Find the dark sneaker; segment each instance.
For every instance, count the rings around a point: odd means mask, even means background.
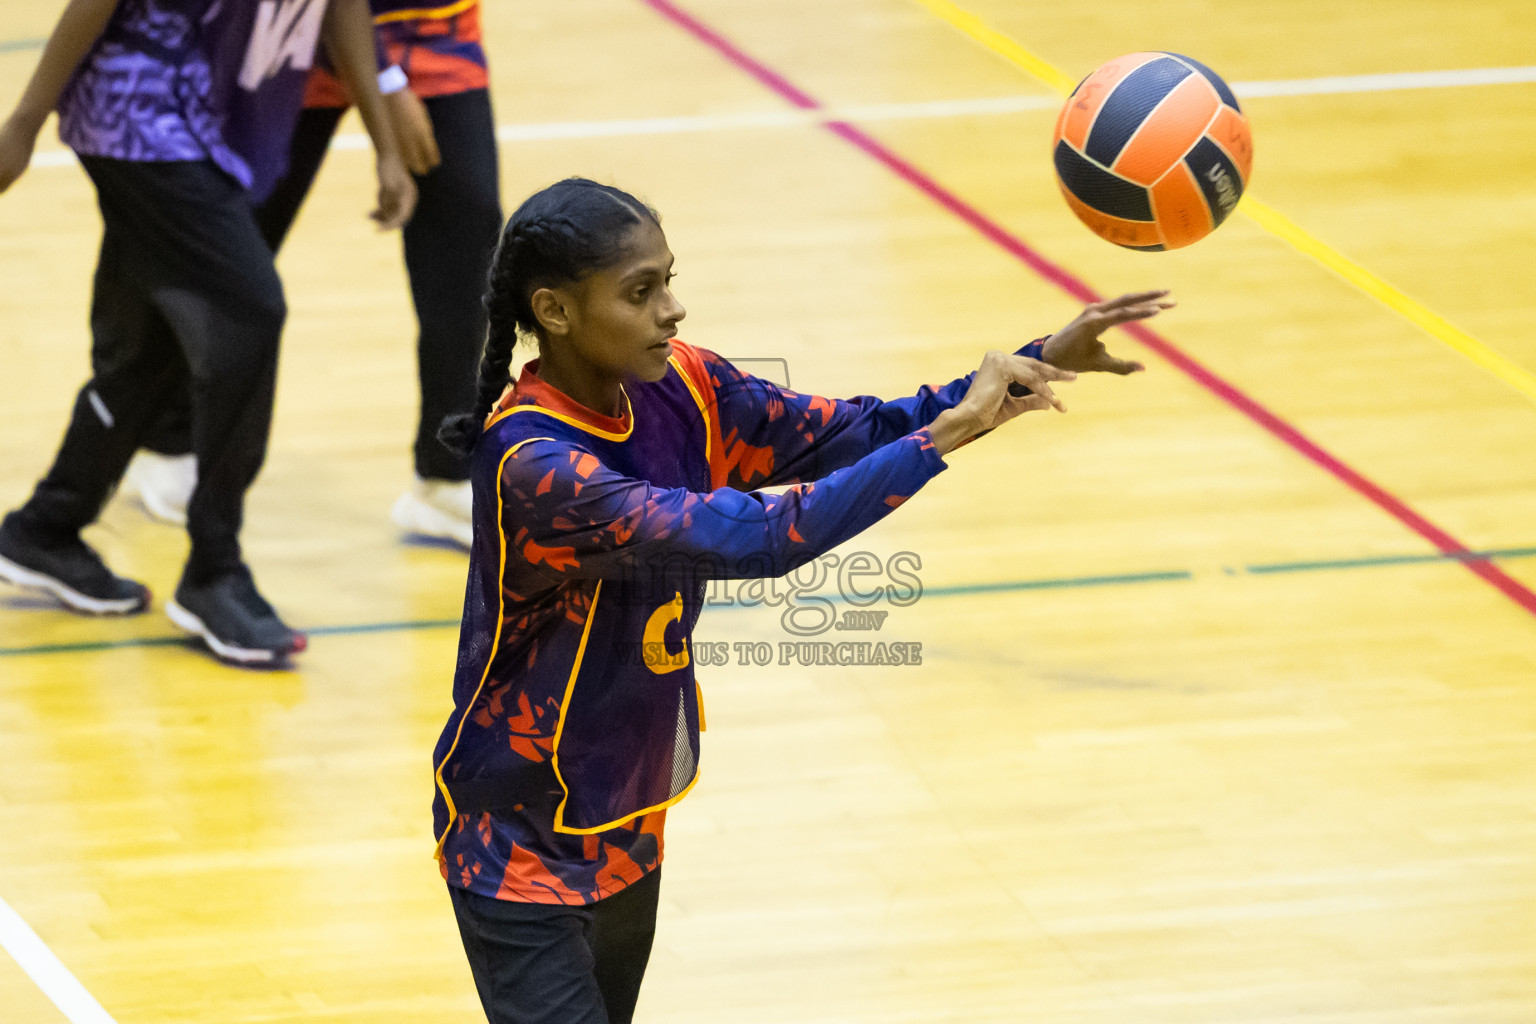
[[[288,656],[306,650],[308,638],[286,626],[258,592],[249,570],[243,566],[203,584],[193,585],[184,578],[176,590],[174,599],[167,604],[167,613],[175,624],[202,639],[218,658],[241,666],[273,666],[282,664]]]
[[[141,583],[114,575],[96,552],[75,535],[67,538],[41,538],[19,522],[16,513],[11,513],[0,525],[0,578],[17,586],[44,591],[54,596],[71,611],[91,615],[127,615],[144,611],[151,603],[151,591]]]

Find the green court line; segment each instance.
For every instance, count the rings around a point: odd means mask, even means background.
[[[0,648],[0,657],[40,654],[85,653],[122,649],[192,646],[197,642],[191,636],[182,636],[136,638],[122,640],[40,645],[24,647]],[[309,636],[337,636],[416,631],[460,626],[460,619],[445,620],[413,620],[333,626],[322,626],[302,630]]]
[[[320,627],[304,630],[309,636],[326,635],[355,635],[384,632],[393,632],[456,627],[461,626],[461,619],[456,618],[435,620],[407,620],[403,621],[342,626]]]
[[[1110,585],[1193,580],[1194,574],[1188,571],[1180,570],[1145,573],[999,582],[935,587],[922,589],[922,597],[936,596],[940,597],[1050,589],[1071,589]]]
[[[117,641],[108,641],[39,645],[24,647],[0,648],[0,655],[5,657],[44,654],[89,653],[116,649],[182,646],[190,644],[191,637],[151,637]]]
[[[41,49],[46,43],[46,39],[23,39],[0,41],[0,54],[15,52],[20,52]]]
[[[1246,566],[1244,572],[1257,575],[1360,568],[1384,567],[1397,565],[1448,562],[1488,561],[1536,556],[1536,547],[1525,547],[1454,553],[1436,553],[1415,555],[1381,556],[1353,559],[1285,563]]]
[[[1361,558],[1248,565],[1240,569],[1225,569],[1230,575],[1268,575],[1444,563],[1536,557],[1536,547],[1518,547],[1449,554],[1440,553],[1374,556]],[[923,588],[922,597],[950,597],[983,594],[1168,582],[1193,581],[1197,575],[1186,569],[1140,573],[1006,581]],[[0,648],[0,657],[74,653],[90,653],[121,649],[142,649],[193,645],[193,639],[183,636],[161,636],[109,641],[101,641]],[[462,620],[456,619],[410,620],[314,627],[304,631],[310,636],[346,636],[457,628]],[[826,599],[837,601],[836,596],[818,595]]]

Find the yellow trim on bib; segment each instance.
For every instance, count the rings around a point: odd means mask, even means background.
[[[552,759],[556,777],[564,794],[557,808],[553,825],[554,831],[561,834],[586,835],[609,831],[646,814],[673,806],[684,798],[697,783],[700,773],[696,765],[694,777],[685,789],[667,800],[632,812],[612,821],[594,827],[576,828],[566,825],[563,820],[570,793],[559,767],[559,745],[571,699],[583,659],[595,614],[602,584],[600,579],[585,622],[582,636],[562,701],[555,735]]]
[[[501,526],[503,505],[500,488],[500,478],[507,460],[523,446],[534,441],[554,441],[554,438],[530,438],[513,445],[499,461],[497,475],[497,527],[500,553],[497,578],[498,606],[497,621],[492,644],[481,679],[473,696],[466,706],[452,744],[434,771],[434,780],[445,801],[448,812],[448,824],[443,834],[436,842],[434,857],[440,860],[445,842],[458,816],[456,806],[443,778],[443,771],[455,752],[470,712],[484,687],[497,653],[505,619],[505,591],[504,582],[507,557],[507,538]]]
[[[395,22],[415,20],[443,20],[464,13],[477,5],[480,0],[459,0],[461,1],[437,8],[419,8],[385,13],[374,18],[374,24],[379,25]]]
[[[601,429],[572,416],[551,410],[535,404],[530,404],[515,406],[494,415],[485,423],[485,431],[513,414],[525,412],[537,412],[576,427],[604,439],[618,442],[627,441],[632,434],[634,423],[633,409],[626,391],[620,390],[624,398],[628,424],[623,433],[617,433]]]

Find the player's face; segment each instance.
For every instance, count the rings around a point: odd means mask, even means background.
[[[630,232],[623,256],[615,265],[587,276],[576,286],[568,341],[587,364],[601,376],[623,380],[660,381],[666,374],[678,323],[687,313],[669,289],[674,259],[661,228],[647,221]]]

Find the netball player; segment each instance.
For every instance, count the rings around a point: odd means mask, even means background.
[[[535,194],[518,209],[500,237],[487,298],[490,321],[475,410],[445,427],[444,436],[472,457],[475,527],[450,717],[435,750],[437,850],[482,1004],[492,1024],[623,1024],[630,1021],[653,941],[666,812],[696,781],[701,713],[689,642],[710,578],[777,576],[796,569],[884,518],[944,470],[951,451],[1030,410],[1061,406],[1051,387],[1080,371],[1135,372],[1141,365],[1109,356],[1098,336],[1109,326],[1150,317],[1173,304],[1158,290],[1093,305],[1063,330],[1014,354],[988,353],[974,374],[901,400],[829,400],[785,391],[675,337],[685,311],[670,291],[672,255],[654,213],[626,192],[574,178]],[[513,345],[521,337],[537,342],[539,357],[509,381]]]
[[[486,270],[501,226],[498,157],[479,2],[424,6],[417,0],[371,0],[378,42],[387,66],[378,77],[402,151],[420,192],[415,214],[403,231],[404,257],[419,326],[417,345],[420,412],[414,446],[415,481],[394,505],[393,519],[404,530],[469,546],[471,533],[468,461],[439,443],[436,434],[445,416],[473,402],[476,365],[487,328],[481,298]],[[291,142],[288,174],[256,214],[263,234],[275,252],[280,247],[312,185],[342,116],[352,100],[346,87],[324,63],[311,74],[303,112]],[[129,469],[129,482],[152,515],[175,522],[183,519],[195,472],[185,412],[173,408],[153,431]]]
[[[264,460],[271,417],[279,337],[286,312],[281,286],[251,209],[280,179],[317,41],[322,37],[361,99],[363,115],[378,148],[379,223],[395,227],[408,219],[416,198],[374,85],[374,45],[364,0],[89,0],[70,0],[16,109],[0,129],[0,192],[24,171],[47,113],[58,108],[61,139],[74,150],[96,187],[105,226],[92,302],[92,378],[81,390],[55,463],[27,502],[0,522],[0,579],[52,592],[68,609],[87,614],[127,614],[145,610],[152,599],[145,585],[113,574],[79,534],[95,520],[152,420],[179,388],[191,393],[191,436],[202,473],[187,510],[191,552],[168,612],[179,625],[204,639],[219,657],[241,664],[272,665],[305,648],[305,637],[287,626],[260,595],[239,545],[244,496]]]

